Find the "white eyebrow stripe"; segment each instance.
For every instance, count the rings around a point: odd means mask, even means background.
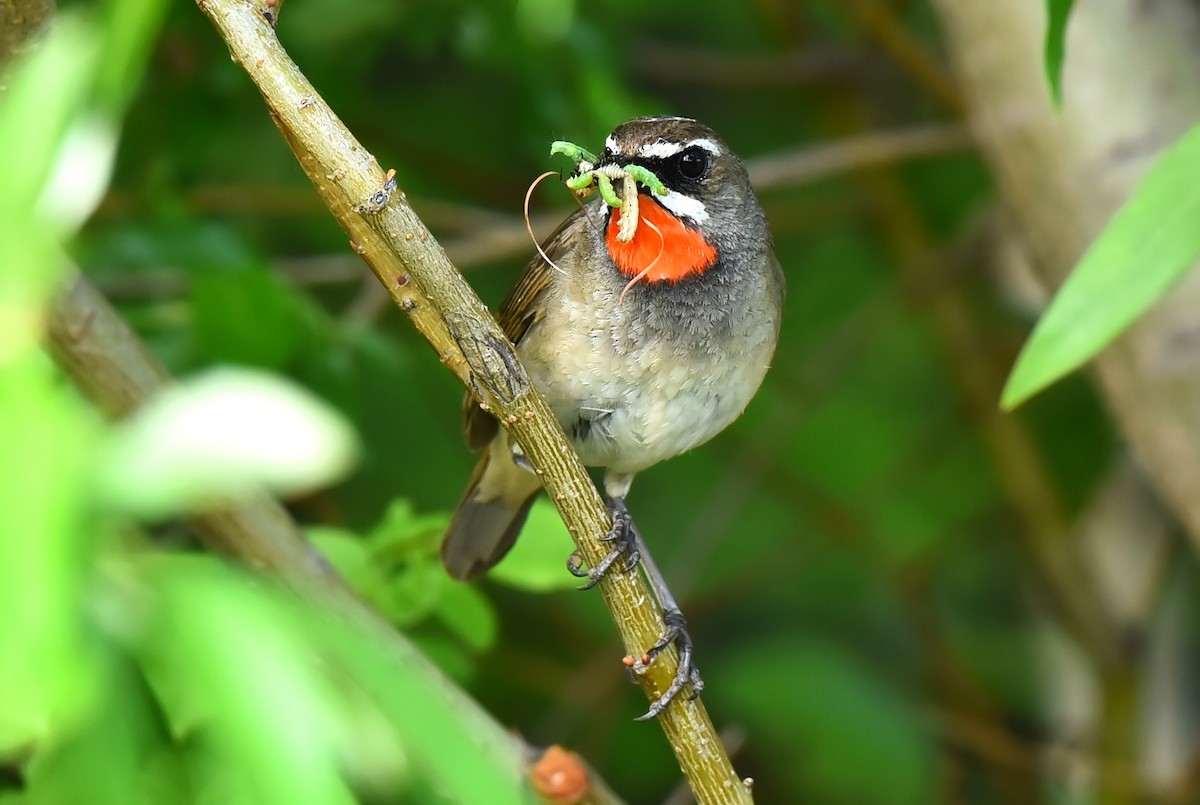
[[[667,158],[675,155],[681,152],[685,148],[682,144],[663,141],[658,141],[646,144],[640,147],[638,153],[642,158]]]
[[[704,203],[693,197],[671,190],[666,196],[652,195],[653,198],[678,217],[687,218],[697,224],[707,223],[709,217]]]
[[[644,158],[669,158],[691,147],[699,147],[714,155],[719,155],[721,151],[720,146],[714,141],[708,138],[698,138],[683,144],[661,140],[646,144],[639,148],[638,155]]]
[[[721,148],[714,140],[707,138],[698,138],[688,143],[686,147],[697,146],[705,150],[714,155],[719,155],[723,152]]]

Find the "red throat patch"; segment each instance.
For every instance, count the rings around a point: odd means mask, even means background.
[[[640,221],[633,239],[627,243],[620,242],[617,237],[622,208],[613,211],[606,235],[606,243],[609,253],[619,270],[625,275],[652,283],[664,281],[675,282],[708,269],[716,262],[717,252],[698,231],[687,227],[651,197],[643,195],[639,198]]]

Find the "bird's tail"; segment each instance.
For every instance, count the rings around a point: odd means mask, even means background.
[[[458,580],[467,581],[477,578],[497,563],[515,543],[541,485],[537,477],[514,463],[508,447],[506,435],[502,432],[494,438],[477,463],[468,488],[457,508],[441,544],[442,560],[449,574]]]

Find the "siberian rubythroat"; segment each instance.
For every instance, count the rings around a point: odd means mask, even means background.
[[[763,213],[742,163],[713,131],[692,119],[654,116],[623,123],[608,136],[595,168],[642,166],[656,175],[667,189],[665,196],[639,187],[638,226],[628,243],[619,236],[620,219],[628,208],[613,208],[597,197],[568,217],[543,245],[543,253],[531,262],[496,315],[535,385],[542,391],[583,463],[606,469],[604,484],[613,516],[612,551],[602,564],[583,572],[576,557],[571,569],[593,583],[624,556],[626,567],[647,551],[623,503],[635,473],[708,441],[740,415],[759,387],[775,350],[785,284]],[[501,559],[514,543],[541,484],[495,419],[468,399],[464,425],[469,446],[484,451],[444,538],[441,555],[451,576],[464,580],[476,578]],[[688,682],[699,688],[684,620],[652,562],[646,568],[664,609],[667,631],[651,656],[673,641],[679,645],[682,663],[675,685],[650,708],[653,716]]]

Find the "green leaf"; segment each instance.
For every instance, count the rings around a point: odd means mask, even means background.
[[[1004,389],[1000,405],[1008,411],[1096,355],[1170,288],[1200,257],[1200,169],[1200,126],[1196,126],[1160,157],[1128,201],[1120,209],[1068,277],[1023,348]]]
[[[52,370],[39,348],[44,301],[63,271],[60,235],[87,214],[106,187],[117,131],[111,121],[99,119],[90,109],[98,63],[114,53],[115,39],[101,38],[87,13],[60,13],[45,38],[5,72],[0,97],[0,263],[0,421],[0,488],[4,493],[5,532],[0,536],[0,608],[5,614],[0,643],[0,755],[49,737],[61,739],[95,701],[96,655],[82,615],[96,538],[104,533],[104,522],[91,507],[88,462],[96,441],[92,416]]]
[[[169,720],[202,730],[223,762],[213,771],[226,785],[257,802],[311,803],[318,805],[353,801],[340,775],[339,751],[348,727],[340,699],[314,659],[301,626],[268,590],[239,576],[208,557],[163,559],[150,565],[144,575],[152,591],[154,620],[141,639],[140,652],[150,668]]]
[[[355,434],[340,415],[302,389],[278,377],[241,369],[217,369],[161,392],[118,429],[103,459],[100,487],[110,503],[143,517],[152,518],[195,509],[262,486],[281,494],[307,491],[341,476],[351,465],[356,455]]]
[[[521,771],[520,746],[493,722],[463,692],[451,686],[424,656],[396,641],[376,635],[371,628],[325,612],[310,612],[302,617],[306,634],[373,700],[397,734],[411,763],[413,776],[425,791],[396,801],[431,803],[484,803],[504,805],[539,802]]]
[[[63,167],[63,147],[69,133],[82,116],[100,42],[81,14],[60,14],[45,40],[6,70],[0,81],[8,84],[0,93],[0,188],[0,280],[0,295],[6,315],[0,315],[0,357],[33,347],[40,339],[39,314],[35,312],[62,271],[62,259],[54,232],[62,222],[51,219],[52,210],[63,198],[63,191],[47,196],[51,177]],[[76,166],[86,175],[88,166]]]
[[[1048,82],[1053,100],[1056,105],[1061,103],[1061,83],[1062,67],[1065,55],[1065,47],[1066,31],[1074,0],[1046,0],[1047,14],[1048,21],[1044,49],[1044,61]]]
[[[87,457],[96,437],[77,401],[60,383],[43,357],[29,354],[19,361],[0,362],[0,485],[4,493],[4,529],[0,536],[0,612],[5,612],[0,643],[0,754],[43,736],[73,718],[95,692],[90,685],[94,669],[81,616],[81,594],[91,560],[94,513],[87,510]]]
[[[489,573],[489,578],[512,587],[532,592],[546,592],[577,587],[581,582],[566,570],[566,561],[574,547],[572,540],[557,511],[549,500],[539,497],[535,502],[520,536],[511,551]]]
[[[331,563],[341,577],[363,598],[373,599],[385,583],[382,571],[373,560],[363,538],[351,531],[327,526],[311,526],[305,529],[305,534],[322,555]]]
[[[403,627],[418,623],[433,612],[446,589],[452,584],[438,560],[428,557],[409,562],[391,571],[374,601],[381,611],[393,622]]]
[[[461,642],[440,631],[417,630],[410,634],[406,635],[427,659],[438,667],[441,672],[451,679],[465,685],[475,676],[476,656],[465,648]]]
[[[181,770],[175,768],[173,778],[160,773],[154,781],[146,773],[150,757],[156,755],[164,761],[169,760],[171,752],[165,741],[166,736],[158,727],[159,714],[139,673],[129,657],[116,654],[110,646],[102,674],[98,674],[104,693],[82,722],[57,732],[53,740],[46,742],[33,757],[26,771],[27,791],[31,803],[88,803],[179,802],[184,795]],[[148,784],[160,794],[175,794],[168,798],[146,797]]]
[[[265,267],[236,267],[195,272],[192,279],[191,299],[198,345],[208,360],[242,364],[273,369],[284,369],[307,346],[308,334],[302,299]]]
[[[493,647],[498,634],[497,617],[490,602],[476,586],[446,581],[435,611],[440,621],[475,653],[481,653]],[[444,573],[439,564],[437,569]]]
[[[0,216],[18,214],[25,217],[45,186],[67,132],[84,107],[101,44],[80,14],[58,14],[50,35],[33,51],[10,79],[10,84],[0,97],[0,163],[4,168],[3,188],[0,192]]]
[[[437,547],[449,521],[449,515],[442,512],[419,514],[409,499],[397,498],[390,502],[381,520],[366,535],[374,554],[382,561],[389,563],[407,561],[414,557],[429,557],[437,553]]]
[[[142,75],[166,6],[165,0],[107,0],[102,13],[103,42],[92,67],[86,74],[89,102],[76,110],[59,151],[53,173],[41,199],[42,214],[61,231],[73,231],[88,218],[108,187],[117,147],[120,116]]]
[[[155,37],[168,6],[167,0],[109,0],[104,5],[105,46],[98,66],[96,81],[98,99],[112,111],[120,112],[133,94],[145,70],[146,63],[153,49]]]
[[[868,802],[874,805],[900,805],[933,801],[936,788],[937,749],[918,712],[886,682],[886,672],[859,661],[835,644],[814,639],[752,643],[731,655],[734,661],[716,671],[723,683],[705,694],[732,701],[726,706],[747,722],[749,729],[777,754],[779,773],[792,776],[795,787],[806,792],[805,802]]]

